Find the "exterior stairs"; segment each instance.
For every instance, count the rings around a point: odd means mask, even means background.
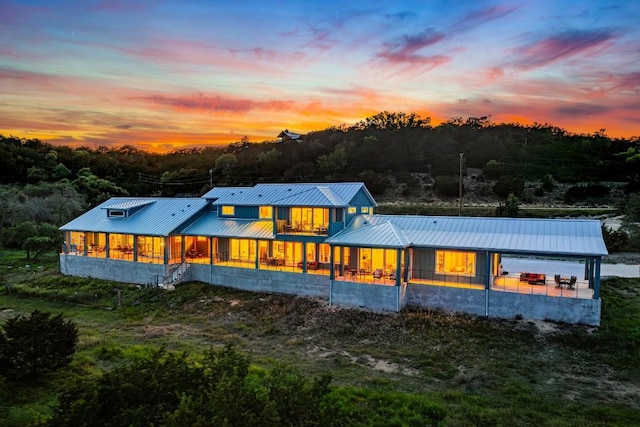
[[[161,288],[167,290],[171,290],[175,289],[175,285],[189,278],[189,274],[187,274],[191,265],[188,263],[183,262],[176,267],[173,267],[168,274],[164,276],[156,275],[152,276],[149,282],[149,286]]]

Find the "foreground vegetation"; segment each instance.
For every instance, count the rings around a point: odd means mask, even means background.
[[[131,363],[149,362],[160,349],[171,354],[186,354],[189,361],[196,362],[208,351],[231,344],[251,361],[250,378],[266,377],[284,366],[305,374],[308,379],[332,376],[324,403],[337,405],[336,420],[343,413],[351,414],[349,425],[421,425],[418,420],[443,426],[522,425],[577,426],[590,425],[613,426],[636,425],[640,415],[640,329],[640,293],[638,280],[607,280],[603,287],[603,325],[597,328],[521,320],[499,320],[421,310],[406,310],[397,314],[383,314],[329,306],[323,300],[242,292],[195,283],[182,284],[172,293],[103,281],[58,276],[54,257],[24,269],[24,253],[4,252],[0,261],[0,273],[5,285],[0,293],[0,322],[37,309],[61,314],[76,323],[80,335],[77,351],[71,366],[29,382],[0,381],[0,426],[44,425],[49,419],[61,393],[79,381],[94,381]]]

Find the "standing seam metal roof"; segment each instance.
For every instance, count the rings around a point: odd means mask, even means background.
[[[208,212],[186,227],[181,232],[181,234],[199,236],[248,238],[255,239],[274,239],[273,222],[269,220],[231,219],[223,218],[219,218],[215,212]]]
[[[59,228],[63,231],[76,231],[99,232],[159,236],[167,236],[173,233],[206,207],[209,202],[201,198],[111,198]],[[134,205],[139,207],[141,202],[148,202],[145,206],[138,210],[130,216],[126,217],[111,218],[107,216],[106,210],[111,208],[120,209],[124,206],[130,207]]]
[[[253,187],[234,187],[230,190],[224,190],[214,189],[205,194],[204,198],[220,197],[214,203],[215,205],[256,206],[264,205],[281,206],[292,206],[345,207],[361,189],[365,192],[375,207],[375,201],[362,182],[346,182],[344,183],[292,183],[258,184]]]
[[[536,219],[423,216],[379,215],[364,215],[354,219],[347,229],[328,239],[326,242],[337,245],[398,247],[398,238],[381,233],[379,225],[389,223],[402,232],[408,246],[421,247],[461,249],[491,250],[507,252],[515,252],[602,256],[608,254],[602,235],[599,220],[571,219]]]

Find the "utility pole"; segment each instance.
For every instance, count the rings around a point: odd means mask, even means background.
[[[462,180],[462,166],[463,162],[464,152],[459,152],[459,216],[461,216],[462,208],[463,181]]]

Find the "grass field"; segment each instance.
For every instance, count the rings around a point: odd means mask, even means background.
[[[58,390],[73,377],[96,374],[161,347],[195,354],[208,348],[232,342],[249,355],[256,366],[269,369],[281,362],[293,364],[310,375],[330,372],[334,387],[382,401],[408,396],[429,400],[445,409],[444,426],[638,426],[640,419],[640,281],[615,279],[602,283],[603,319],[601,328],[529,321],[521,319],[501,320],[423,310],[406,310],[392,315],[328,306],[324,300],[281,295],[249,293],[195,283],[181,284],[172,293],[103,281],[59,276],[54,256],[26,269],[22,253],[4,252],[0,256],[0,273],[4,281],[0,294],[0,321],[37,309],[60,313],[77,323],[81,338],[72,366],[35,383],[17,384],[0,381],[0,426],[38,425],[46,419]]]

